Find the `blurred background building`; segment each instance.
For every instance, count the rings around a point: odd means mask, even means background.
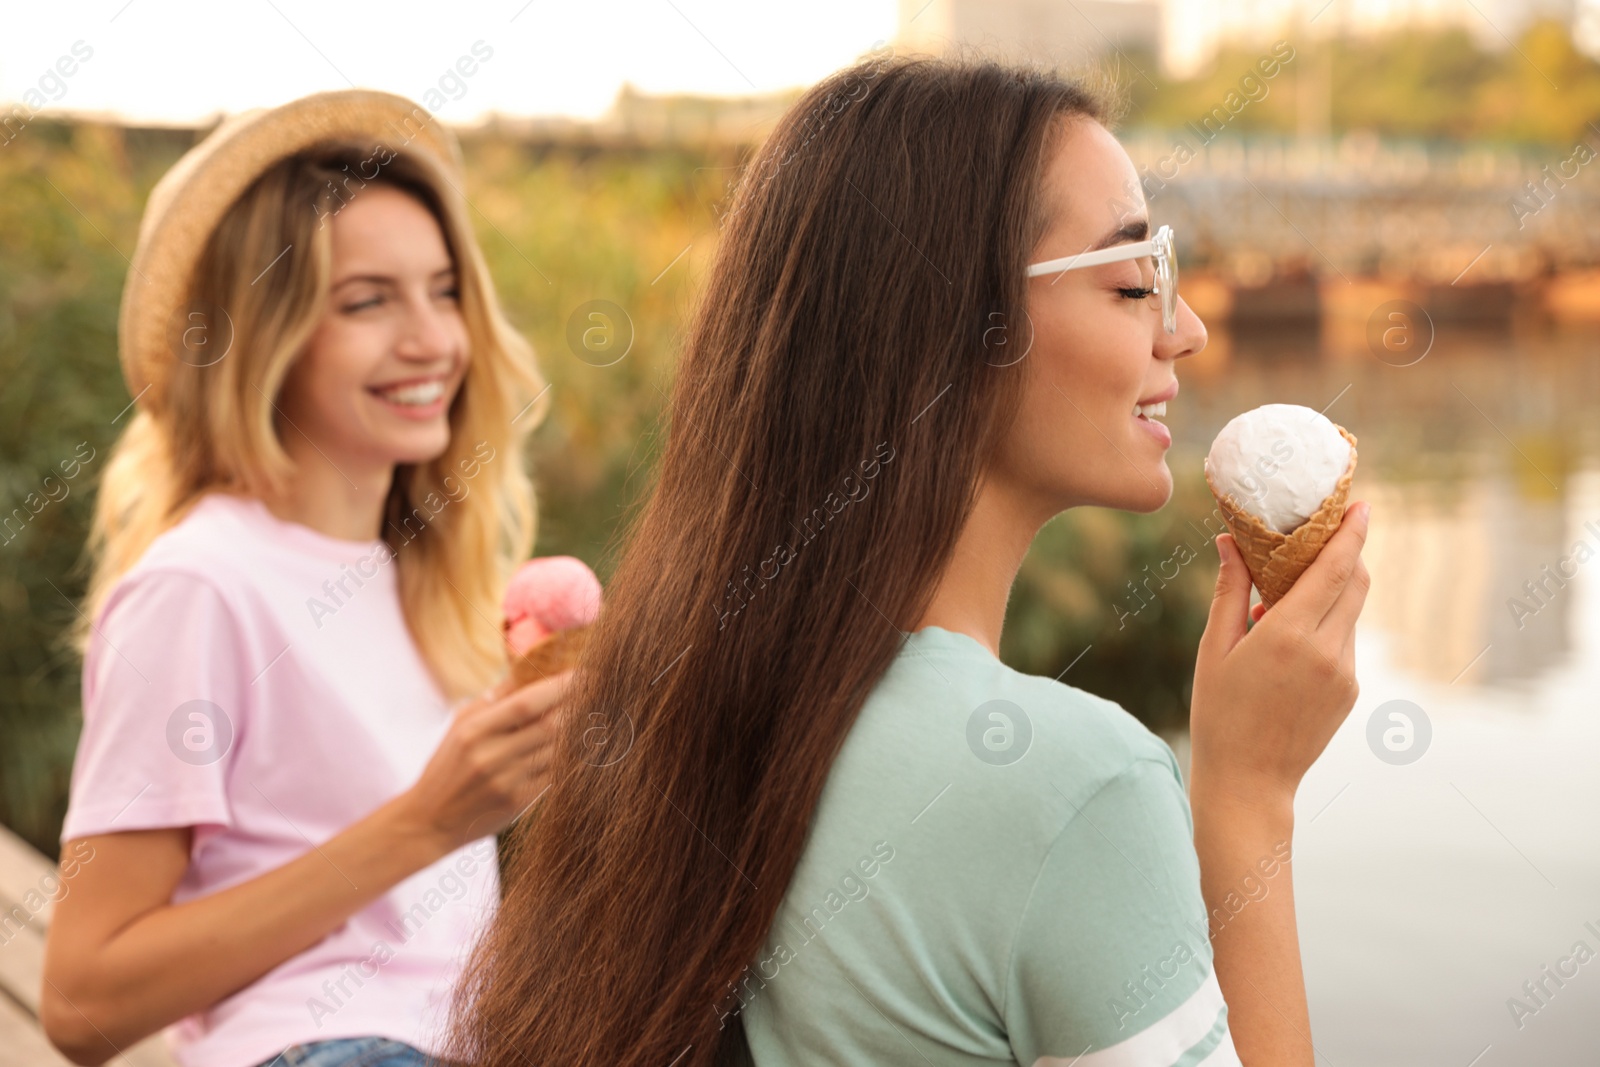
[[[1119,51],[1153,55],[1161,50],[1163,10],[1156,0],[899,0],[898,43],[912,50],[941,55],[962,47],[995,52],[1019,59],[1076,65]]]
[[[1547,18],[1567,27],[1586,54],[1600,56],[1600,4],[1592,0],[898,0],[899,42],[914,49],[941,55],[959,46],[996,49],[1014,57],[1073,64],[1120,52],[1159,56],[1162,74],[1190,78],[1228,44],[1262,45],[1288,35],[1300,38],[1375,35],[1415,29],[1464,29],[1483,47],[1494,50],[1507,47],[1534,21]]]

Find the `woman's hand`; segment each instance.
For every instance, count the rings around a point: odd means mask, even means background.
[[[445,843],[447,851],[501,830],[537,799],[547,786],[553,746],[560,728],[560,707],[572,679],[570,670],[517,688],[509,677],[456,710],[451,726],[414,786],[398,799],[412,819]]]
[[[1216,973],[1228,1007],[1228,1025],[1241,1062],[1279,1067],[1312,1067],[1315,1059],[1298,944],[1292,868],[1293,798],[1302,778],[1352,708],[1358,692],[1354,656],[1354,629],[1370,584],[1361,556],[1370,506],[1360,501],[1346,510],[1341,526],[1291,589],[1270,611],[1249,609],[1251,578],[1230,534],[1217,537],[1221,566],[1210,616],[1198,652],[1191,712],[1190,800]]]
[[[1366,537],[1369,505],[1360,501],[1348,507],[1341,525],[1313,563],[1271,611],[1249,609],[1251,578],[1230,534],[1216,538],[1221,564],[1215,597],[1197,657],[1191,713],[1191,778],[1213,792],[1250,807],[1279,807],[1290,802],[1302,778],[1352,708],[1357,695],[1354,630],[1371,581],[1360,556]],[[1246,617],[1257,621],[1247,630]]]

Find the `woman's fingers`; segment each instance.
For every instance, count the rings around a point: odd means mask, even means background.
[[[497,701],[486,706],[481,713],[484,717],[483,724],[489,731],[499,733],[514,732],[541,718],[562,701],[572,680],[572,671],[568,670],[514,689]]]
[[[1359,686],[1356,681],[1356,664],[1355,660],[1356,654],[1355,643],[1352,637],[1345,647],[1340,658],[1340,672],[1352,680],[1352,703],[1354,699],[1354,692],[1358,692]]]
[[[484,699],[487,704],[497,704],[516,690],[516,682],[514,676],[508,673],[491,686],[484,695]]]
[[[1358,559],[1354,571],[1318,629],[1334,638],[1341,647],[1352,641],[1354,629],[1370,587],[1370,577],[1364,562]]]
[[[1370,577],[1364,563],[1358,555],[1354,569],[1344,582],[1327,613],[1317,628],[1331,633],[1352,632],[1370,584]],[[1257,602],[1249,609],[1252,623],[1259,623],[1269,609],[1264,602]]]
[[[507,755],[511,758],[525,758],[528,754],[542,751],[553,746],[560,728],[560,720],[558,716],[545,714],[538,717],[522,728],[508,734],[504,735]]]
[[[1225,532],[1218,535],[1214,542],[1219,555],[1219,568],[1215,591],[1206,627],[1200,642],[1200,654],[1208,659],[1219,660],[1225,657],[1246,633],[1245,618],[1250,597],[1251,579],[1243,559],[1231,534]]]
[[[1348,507],[1339,527],[1316,558],[1274,608],[1306,631],[1319,629],[1360,566],[1360,555],[1366,539],[1370,505],[1359,501]]]
[[[557,725],[554,719],[545,718],[522,730],[498,736],[484,742],[478,756],[483,775],[493,779],[510,774],[510,780],[516,780],[533,773],[540,773],[549,765],[557,733]]]

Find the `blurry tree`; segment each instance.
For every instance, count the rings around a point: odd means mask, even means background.
[[[1244,107],[1228,125],[1233,132],[1290,134],[1297,129],[1300,87],[1304,79],[1327,76],[1328,126],[1335,135],[1357,130],[1404,138],[1480,140],[1570,147],[1582,138],[1600,142],[1600,131],[1590,124],[1600,121],[1600,63],[1577,50],[1565,25],[1549,20],[1533,22],[1511,47],[1487,51],[1461,28],[1417,29],[1375,36],[1324,38],[1288,33],[1283,37],[1294,49],[1294,56],[1273,79],[1262,79],[1255,65],[1271,48],[1233,45],[1220,50],[1205,71],[1185,80],[1164,80],[1153,74],[1154,85],[1128,69],[1120,72],[1131,102],[1128,124],[1177,129],[1202,118],[1240,88],[1244,78],[1253,73],[1267,92]]]
[[[77,699],[80,664],[60,636],[74,617],[84,575],[74,572],[92,508],[94,483],[116,428],[112,422],[128,402],[114,353],[117,304],[127,263],[119,249],[129,252],[143,198],[134,195],[118,131],[90,125],[63,126],[35,120],[0,152],[0,370],[0,665],[0,818],[53,854],[77,732]]]

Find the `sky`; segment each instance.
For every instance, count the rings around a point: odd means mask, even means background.
[[[608,110],[624,82],[650,93],[759,94],[808,85],[895,35],[896,0],[808,0],[804,3],[739,0],[452,0],[448,2],[334,3],[323,0],[96,0],[85,3],[16,4],[5,14],[6,33],[0,36],[0,101],[24,101],[30,89],[48,101],[46,111],[109,114],[137,122],[187,124],[254,107],[277,105],[310,92],[354,86],[383,89],[419,99],[431,88],[440,88],[447,102],[431,110],[446,123],[471,124],[490,113],[594,118]]]

